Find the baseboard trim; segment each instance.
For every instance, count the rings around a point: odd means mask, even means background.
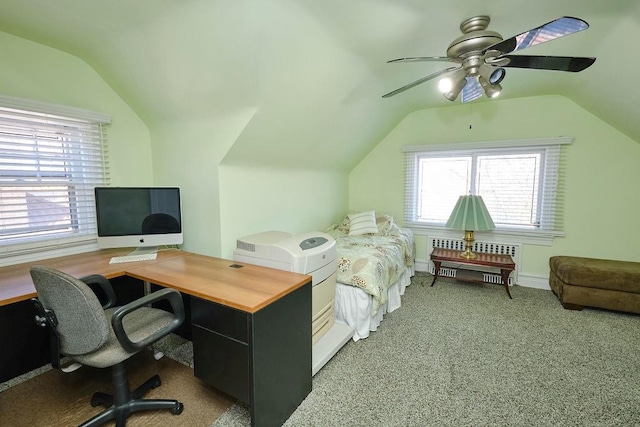
[[[518,277],[518,281],[517,285],[538,289],[551,290],[549,284],[549,280],[548,276],[543,277],[536,275],[528,273],[519,273]]]
[[[415,265],[415,270],[417,271],[424,272],[428,272],[429,270],[429,260],[419,260],[417,259],[414,261]]]
[[[519,272],[517,280],[517,285],[532,288],[547,290],[551,290],[549,284],[548,277],[544,277],[537,275],[529,273]],[[415,259],[415,270],[422,272],[429,272],[429,260],[423,259]]]

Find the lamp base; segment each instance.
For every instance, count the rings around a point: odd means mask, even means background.
[[[460,253],[459,257],[466,259],[476,259],[477,255],[470,250],[475,239],[473,230],[465,230],[464,240],[465,242],[465,251]]]

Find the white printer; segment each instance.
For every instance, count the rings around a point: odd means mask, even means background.
[[[318,285],[337,271],[336,251],[336,242],[331,236],[320,232],[310,232],[294,236],[289,233],[278,231],[269,231],[237,239],[237,248],[234,251],[234,260],[293,272],[307,274],[313,276],[313,286]]]
[[[336,242],[330,235],[320,232],[311,232],[295,235],[280,231],[269,231],[238,238],[234,254],[234,261],[305,274],[312,275],[312,330],[313,356],[313,375],[321,368],[353,334],[353,329],[341,323],[335,324],[334,303],[337,271]]]

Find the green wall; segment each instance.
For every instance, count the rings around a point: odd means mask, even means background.
[[[322,230],[345,215],[347,204],[347,173],[281,168],[274,169],[243,165],[225,164],[224,157],[242,133],[256,112],[256,108],[247,108],[199,119],[183,119],[178,116],[173,120],[152,126],[154,183],[160,185],[179,185],[182,189],[185,238],[183,249],[193,252],[232,259],[237,238],[250,234],[272,230],[278,230],[294,233]]]
[[[220,169],[220,188],[222,236],[222,256],[227,258],[232,257],[237,238],[265,231],[276,230],[295,234],[312,231],[322,231],[329,225],[343,219],[347,209],[347,175],[339,172],[289,169],[274,169],[224,165]]]
[[[640,145],[568,99],[560,96],[541,96],[509,100],[501,100],[418,111],[409,115],[372,150],[352,171],[349,177],[349,208],[355,210],[372,209],[391,212],[399,220],[403,220],[404,186],[404,154],[400,149],[405,145],[571,136],[575,138],[567,151],[565,225],[565,237],[556,238],[551,246],[523,245],[521,273],[522,280],[545,280],[548,276],[548,258],[555,255],[568,255],[640,261],[638,214],[640,207],[640,193],[634,188],[640,180],[640,170],[637,166],[640,155]],[[416,236],[418,259],[426,261],[426,237]]]
[[[155,183],[159,185],[177,185],[181,187],[185,242],[182,249],[194,252],[215,256],[221,256],[220,186],[219,163],[253,114],[253,108],[214,117],[185,119],[178,118],[152,127],[153,143],[154,173]]]
[[[112,185],[146,185],[152,183],[151,145],[148,129],[140,119],[89,65],[76,57],[51,48],[0,32],[0,50],[2,57],[0,64],[0,94],[106,113],[112,116],[112,123],[108,129],[108,138],[111,178]]]

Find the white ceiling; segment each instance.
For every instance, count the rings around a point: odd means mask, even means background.
[[[164,120],[202,120],[254,111],[224,160],[233,163],[285,166],[299,165],[302,158],[309,159],[309,167],[330,163],[332,167],[348,171],[404,117],[413,110],[453,105],[438,93],[434,80],[388,99],[381,99],[381,95],[449,65],[442,63],[387,64],[386,60],[409,56],[444,56],[448,43],[460,34],[459,22],[469,17],[485,13],[492,18],[489,28],[507,38],[564,15],[580,17],[592,25],[589,30],[528,49],[525,54],[597,57],[595,65],[581,73],[509,69],[504,81],[501,99],[548,94],[562,94],[640,142],[640,94],[634,81],[640,62],[634,46],[640,38],[640,1],[562,0],[517,1],[513,0],[459,0],[446,2],[431,0],[107,0],[1,0],[0,5],[0,30],[73,54],[90,64],[151,128]]]

